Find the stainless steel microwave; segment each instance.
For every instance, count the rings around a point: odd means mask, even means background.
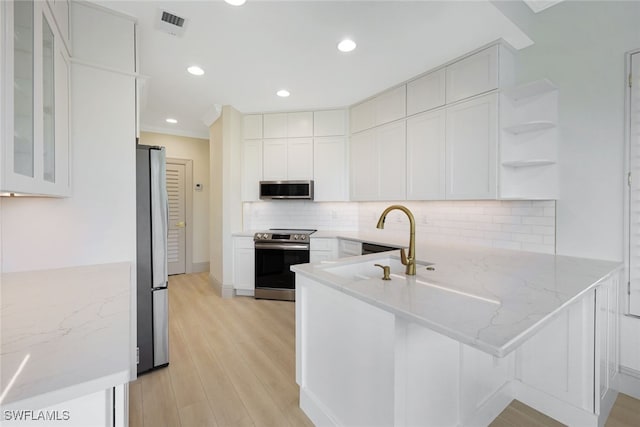
[[[264,200],[279,199],[314,200],[314,183],[312,179],[307,181],[260,181],[260,199]]]

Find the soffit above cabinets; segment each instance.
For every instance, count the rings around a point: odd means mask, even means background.
[[[502,37],[518,50],[533,42],[489,1],[452,2],[448,1],[309,1],[289,2],[249,0],[243,7],[232,7],[221,1],[98,1],[102,5],[136,17],[140,73],[149,77],[145,83],[143,97],[146,101],[141,112],[141,128],[160,130],[166,128],[208,136],[208,130],[200,119],[213,104],[230,105],[244,113],[325,109],[345,107]],[[188,21],[188,26],[180,38],[155,28],[159,9],[166,10]],[[339,52],[336,44],[346,36],[355,40],[358,48],[350,53]],[[203,77],[193,77],[185,69],[194,63],[207,71]],[[292,93],[289,98],[279,98],[274,93],[284,87]],[[164,121],[165,117],[175,117],[179,124],[168,127]]]

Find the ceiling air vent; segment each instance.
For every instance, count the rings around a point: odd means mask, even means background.
[[[156,29],[175,36],[183,36],[187,22],[185,18],[179,16],[166,10],[158,9],[158,18],[156,21]]]

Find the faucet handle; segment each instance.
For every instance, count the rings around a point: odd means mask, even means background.
[[[383,269],[383,276],[382,280],[391,280],[390,275],[390,266],[386,266],[379,264],[375,264],[373,265]]]

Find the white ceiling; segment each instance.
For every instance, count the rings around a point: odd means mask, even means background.
[[[248,0],[244,6],[234,7],[219,1],[99,1],[103,5],[138,18],[138,28],[140,73],[149,77],[145,84],[141,113],[141,129],[196,136],[208,137],[208,130],[200,119],[215,105],[231,105],[243,113],[305,110],[348,106],[501,37],[519,50],[533,42],[488,1],[274,1]],[[178,37],[157,30],[158,7],[188,19],[184,36]],[[343,37],[351,37],[358,43],[357,50],[347,54],[338,51],[335,46]],[[186,66],[199,64],[207,73],[201,77],[190,76],[186,71]],[[290,98],[279,98],[274,93],[283,87],[291,92]],[[164,121],[169,116],[179,121],[178,125],[169,125]]]

